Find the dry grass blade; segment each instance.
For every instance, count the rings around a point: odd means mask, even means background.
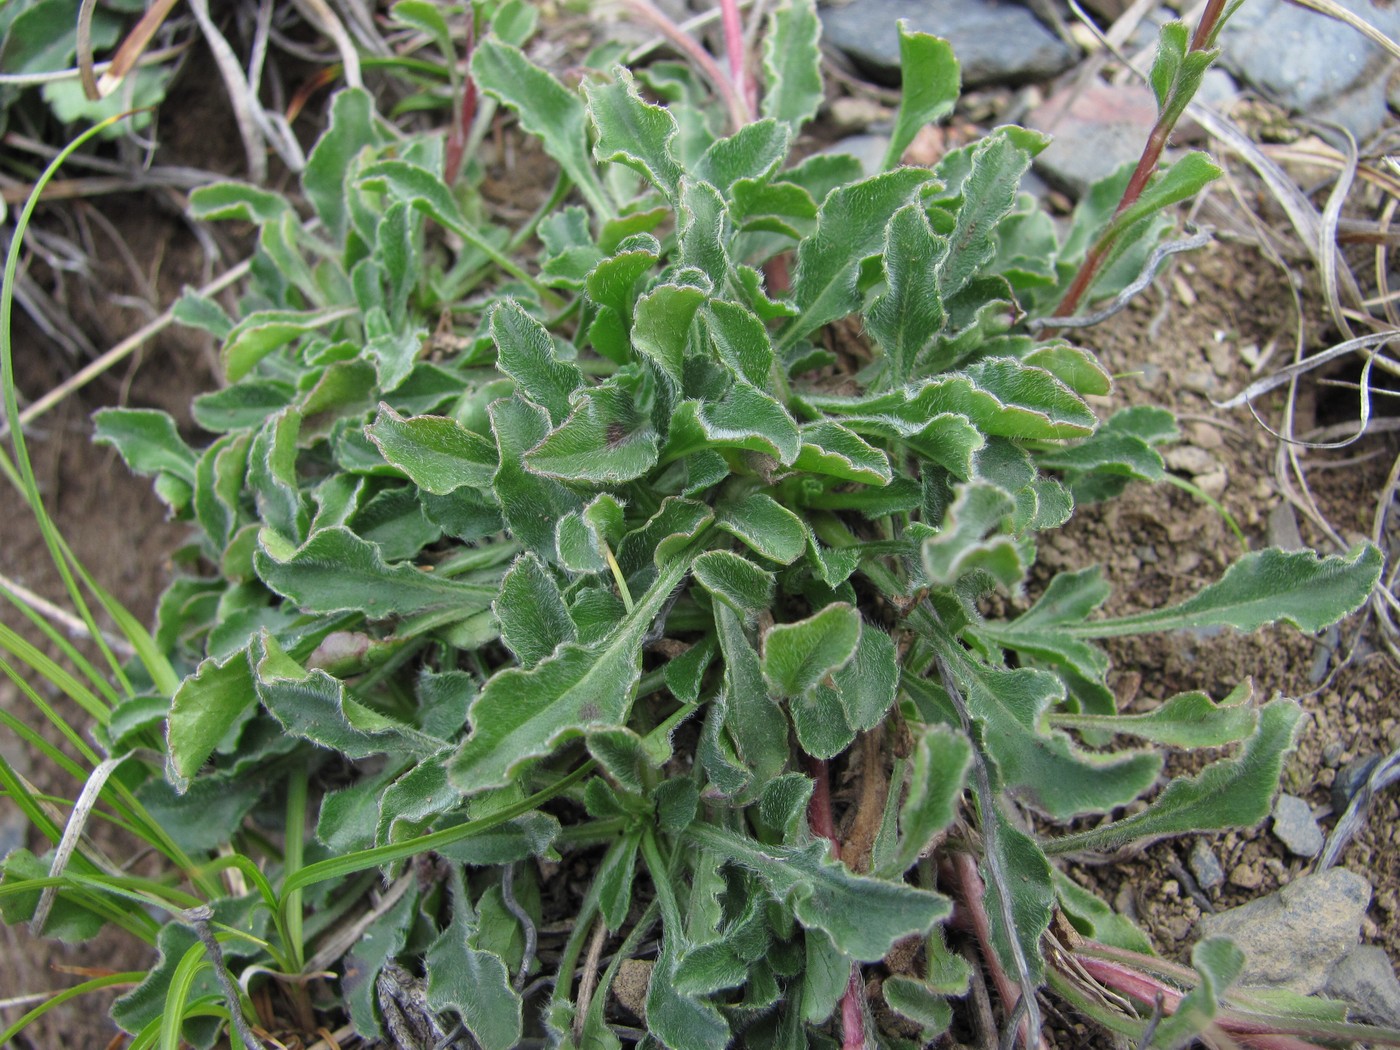
[[[1325,363],[1354,352],[1368,352],[1373,348],[1400,338],[1400,333],[1386,332],[1356,337],[1281,369],[1273,374],[1252,383],[1238,394],[1224,402],[1214,402],[1216,408],[1227,409],[1239,407],[1305,373],[1315,369]],[[1400,375],[1400,364],[1379,355],[1367,353],[1368,360],[1373,360],[1385,371]]]
[[[225,86],[245,152],[250,178],[258,185],[266,181],[267,165],[264,140],[259,130],[259,124],[253,110],[262,108],[245,81],[239,61],[232,48],[212,20],[207,0],[190,0],[190,6],[215,62]]]
[[[55,849],[49,872],[50,878],[61,875],[78,844],[89,817],[109,776],[130,755],[124,754],[118,757],[105,759],[95,767],[76,800],[60,841]],[[58,892],[58,886],[50,885],[44,888],[30,922],[31,933],[37,937],[41,934],[51,911]]]
[[[82,0],[79,10],[76,27],[76,52],[80,77],[85,97],[90,101],[98,101],[101,97],[97,85],[93,69],[92,21],[96,5],[96,0]]]
[[[1358,149],[1354,138],[1346,128],[1335,126],[1347,145],[1346,163],[1341,169],[1329,195],[1321,216],[1322,227],[1321,232],[1322,239],[1320,255],[1322,286],[1328,309],[1337,328],[1344,336],[1351,338],[1353,332],[1343,312],[1338,293],[1338,276],[1337,265],[1340,259],[1340,252],[1325,250],[1326,245],[1336,245],[1338,227],[1342,208],[1355,180],[1358,162]]]
[[[0,574],[0,592],[6,592],[64,629],[73,638],[90,638],[90,631],[83,621],[5,575]],[[103,632],[103,636],[109,646],[126,658],[134,657],[136,651],[125,638]]]
[[[97,97],[105,97],[111,94],[137,65],[157,32],[168,17],[178,0],[155,0],[151,7],[145,12],[119,46],[101,77],[96,83]]]
[[[1352,27],[1389,52],[1392,57],[1400,59],[1400,45],[1391,39],[1370,23],[1334,0],[1289,0],[1294,4],[1311,10]]]
[[[358,52],[343,24],[324,0],[294,0],[294,5],[309,22],[333,41],[340,55],[347,85],[351,87],[362,87],[363,83]]]

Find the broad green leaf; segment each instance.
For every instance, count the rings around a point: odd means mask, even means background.
[[[470,793],[507,784],[524,763],[547,754],[566,739],[579,736],[590,725],[622,725],[626,719],[640,672],[641,645],[653,622],[689,568],[689,559],[679,558],[667,566],[605,643],[589,649],[569,642],[532,669],[507,668],[492,676],[470,708],[471,734],[449,763],[450,780],[459,791]]]
[[[881,722],[895,701],[899,683],[898,657],[893,639],[885,632],[867,623],[862,628],[859,642],[852,660],[834,674],[833,678],[847,722],[857,731],[871,730]]]
[[[875,872],[883,878],[899,878],[918,861],[938,833],[950,825],[955,817],[972,757],[970,745],[965,737],[937,724],[925,726],[918,734],[910,774],[908,793],[899,809],[899,835],[897,847],[888,863]],[[891,796],[896,799],[897,785],[892,785]]]
[[[960,66],[948,41],[927,33],[910,31],[902,19],[898,25],[902,90],[899,108],[883,165],[886,170],[896,167],[907,148],[924,125],[941,120],[951,113],[961,91]]]
[[[533,552],[527,552],[518,557],[501,581],[500,592],[492,606],[501,628],[501,637],[526,669],[532,667],[555,652],[560,644],[576,641],[577,633],[554,576]]]
[[[489,318],[489,331],[497,349],[499,369],[515,380],[521,393],[547,410],[554,425],[558,426],[568,414],[571,395],[583,385],[582,374],[576,365],[559,360],[552,337],[542,324],[527,313],[515,300],[507,298],[496,306]]]
[[[784,697],[799,696],[848,663],[855,654],[861,634],[860,614],[849,604],[838,602],[801,621],[773,626],[763,637],[761,665],[764,680],[776,695]]]
[[[1164,465],[1160,454],[1138,436],[1102,429],[1097,434],[1078,445],[1056,449],[1037,457],[1040,465],[1045,468],[1064,471],[1071,477],[1091,472],[1112,474],[1132,479],[1153,482],[1161,480],[1165,473]]]
[[[659,243],[648,234],[625,240],[615,254],[598,262],[586,275],[586,286],[589,297],[595,302],[616,311],[621,317],[631,317],[637,282],[654,268],[661,251]]]
[[[1106,396],[1112,391],[1112,379],[1100,363],[1086,350],[1066,344],[1056,344],[1037,348],[1023,358],[1026,364],[1045,369],[1076,393],[1081,395]]]
[[[446,61],[452,64],[457,60],[452,40],[452,33],[438,5],[422,0],[398,0],[393,5],[390,13],[395,21],[426,33],[437,47]]]
[[[265,785],[255,778],[242,778],[226,774],[196,778],[180,793],[163,779],[148,780],[135,794],[151,820],[191,855],[224,847],[239,830],[248,813],[264,794]]]
[[[708,304],[701,315],[711,342],[720,359],[737,378],[761,389],[770,383],[773,364],[773,350],[766,328],[756,315],[739,305],[714,299]]]
[[[386,461],[399,469],[420,489],[436,495],[445,495],[463,486],[488,491],[498,466],[496,449],[490,441],[465,428],[451,418],[436,416],[403,417],[382,402],[374,422],[366,426],[365,433],[378,449]]]
[[[932,178],[924,169],[904,168],[833,189],[820,206],[816,232],[799,244],[793,283],[793,302],[800,312],[781,332],[779,350],[785,349],[823,325],[857,311],[862,305],[858,283],[863,259],[878,253],[883,245],[886,225],[897,210],[916,200],[919,192]]]
[[[806,529],[801,518],[764,493],[753,493],[737,503],[720,509],[717,520],[718,527],[739,539],[761,556],[784,565],[791,564],[805,552],[807,543]]]
[[[628,532],[618,545],[617,558],[625,576],[630,580],[645,579],[648,588],[656,569],[667,566],[679,556],[684,555],[713,521],[713,513],[707,505],[697,501],[670,497],[663,501],[655,514],[643,525]]]
[[[110,1010],[111,1020],[124,1031],[137,1033],[153,1024],[157,1030],[166,1006],[169,991],[184,958],[201,955],[204,950],[194,932],[180,922],[168,922],[160,928],[156,944],[158,955],[141,984],[115,1000]],[[192,1016],[184,1018],[179,1035],[197,1050],[207,1050],[214,1045],[223,1023],[214,1019]],[[204,965],[193,974],[187,993],[191,999],[207,997],[222,1003],[221,989],[211,967]]]
[[[637,301],[632,336],[634,346],[652,361],[678,390],[684,378],[684,365],[690,338],[691,324],[698,310],[707,298],[706,290],[692,285],[664,284],[656,287]]]
[[[788,759],[787,722],[780,708],[769,696],[764,684],[759,657],[746,637],[740,618],[726,605],[715,607],[715,620],[724,663],[724,693],[721,701],[730,738],[733,742],[738,763],[748,768],[758,786],[764,785],[781,772]]]
[[[1125,617],[1065,625],[1065,630],[1080,637],[1103,638],[1158,631],[1224,626],[1248,632],[1270,623],[1286,622],[1303,631],[1317,632],[1357,609],[1368,598],[1379,577],[1384,558],[1376,547],[1365,543],[1345,555],[1321,557],[1310,551],[1287,551],[1271,548],[1245,555],[1228,568],[1222,578],[1178,605]]]
[[[1014,537],[1003,530],[1015,506],[1013,501],[1001,488],[979,481],[958,485],[955,501],[949,508],[939,531],[921,544],[923,566],[930,582],[937,584],[954,584],[969,573],[978,570],[988,573],[1001,585],[1016,590],[1030,567]]]
[[[173,419],[165,412],[152,409],[130,409],[106,408],[95,413],[95,442],[114,446],[130,469],[145,476],[169,473],[193,486],[195,482],[195,457],[178,433]]]
[[[285,653],[266,629],[253,644],[248,655],[253,667],[253,684],[258,700],[289,734],[354,759],[382,753],[400,753],[422,758],[442,750],[445,743],[377,712],[350,697],[342,683],[322,670],[307,670]]]
[[[594,880],[598,890],[600,911],[609,930],[616,933],[625,925],[631,902],[637,856],[641,833],[634,831],[612,843],[600,862]]]
[[[671,148],[678,131],[676,120],[668,109],[650,104],[641,99],[635,81],[630,72],[620,66],[613,69],[614,82],[602,85],[585,82],[589,117],[597,134],[592,154],[597,161],[621,163],[637,171],[674,201],[678,196],[682,170]]]
[[[771,14],[765,41],[763,67],[766,81],[762,107],[762,115],[785,122],[795,135],[807,121],[815,116],[824,99],[819,42],[821,27],[814,0],[790,0]]]
[[[342,526],[318,530],[300,548],[268,529],[262,530],[254,560],[258,575],[274,590],[307,612],[362,612],[371,619],[435,612],[451,612],[463,619],[488,609],[496,588],[437,577],[408,564],[387,565],[376,547]]]
[[[728,551],[716,550],[707,552],[696,559],[693,568],[694,579],[710,594],[750,620],[769,607],[772,599],[774,584],[773,575],[761,569],[748,559]]]
[[[702,272],[714,288],[723,288],[731,271],[728,247],[734,236],[731,222],[723,198],[718,191],[708,183],[685,177],[681,182],[677,221],[677,251],[674,256],[676,266]]]
[[[530,61],[519,48],[488,37],[474,48],[471,66],[472,77],[482,91],[498,99],[515,112],[523,130],[538,139],[548,155],[552,157],[598,213],[604,215],[612,214],[589,153],[587,116],[583,102],[576,93],[569,91],[547,72]]]
[[[184,790],[229,731],[255,706],[251,668],[246,651],[241,650],[221,661],[212,658],[202,661],[194,672],[183,679],[172,700],[167,725],[167,776],[177,788]]]
[[[426,1004],[434,1012],[451,1010],[459,1015],[471,1036],[483,1050],[511,1050],[519,1044],[523,1028],[521,998],[511,985],[506,966],[499,956],[473,946],[475,931],[464,899],[458,899],[454,907],[454,919],[427,951],[424,964],[427,975]]]
[[[866,442],[853,431],[839,423],[830,420],[808,425],[801,432],[801,449],[794,464],[798,470],[837,478],[841,480],[883,486],[892,480],[893,475],[886,455]]]
[[[1148,186],[1136,202],[1116,215],[1103,236],[1106,241],[1120,237],[1142,220],[1180,202],[1191,198],[1212,181],[1221,175],[1222,170],[1212,162],[1207,154],[1199,151],[1191,151],[1162,171]]]
[[[790,906],[803,926],[823,931],[847,956],[862,961],[878,961],[901,937],[924,933],[951,911],[947,898],[909,885],[856,875],[843,865],[825,858],[830,844],[818,840],[800,847],[766,846],[740,834],[710,825],[694,824],[686,833],[692,840],[729,861],[753,872],[774,898]]]
[[[1170,782],[1146,809],[1130,817],[1086,831],[1042,842],[1043,849],[1052,854],[1088,849],[1111,850],[1141,838],[1254,825],[1268,815],[1286,754],[1292,750],[1301,710],[1295,701],[1279,698],[1265,705],[1259,712],[1258,726],[1237,757],[1214,762],[1194,777],[1179,777]]]
[[[927,984],[904,975],[894,974],[882,981],[882,993],[889,1008],[921,1026],[921,1038],[928,1040],[947,1030],[952,1020],[952,1009],[947,996],[941,995],[929,988]]]
[[[915,362],[946,320],[936,270],[948,246],[947,239],[934,234],[922,207],[908,204],[895,213],[886,226],[884,260],[887,288],[874,302],[865,317],[867,330],[886,358],[890,386],[902,383],[912,378]]]
[[[1033,133],[1021,132],[1013,136],[1011,129],[1002,129],[981,141],[972,152],[972,168],[962,188],[964,204],[958,210],[955,228],[950,236],[947,253],[938,267],[938,279],[944,300],[954,297],[990,262],[996,250],[995,228],[1015,204],[1020,181],[1032,161],[1032,144],[1025,141]],[[1042,149],[1046,139],[1033,145]]]
[[[269,353],[304,335],[351,316],[353,311],[346,307],[334,307],[320,310],[304,311],[267,310],[248,313],[231,331],[222,346],[221,356],[226,378],[231,384],[244,377]]]
[[[297,392],[290,384],[277,380],[246,379],[221,390],[196,396],[192,405],[193,420],[203,429],[215,433],[249,429],[259,426],[272,414],[289,405]]]
[[[1148,937],[1129,919],[1117,913],[1091,892],[1081,887],[1057,868],[1052,874],[1058,902],[1067,919],[1082,934],[1101,943],[1147,955],[1155,954]]]
[[[765,181],[772,175],[787,156],[791,134],[787,125],[771,118],[756,121],[746,125],[730,137],[717,140],[708,147],[695,167],[693,174],[727,195],[735,182],[741,179]]]
[[[732,1035],[728,1024],[718,1009],[704,999],[683,994],[676,983],[676,971],[682,951],[682,931],[664,927],[662,950],[656,961],[647,990],[645,1008],[648,1030],[669,1050],[724,1050],[731,1045]],[[654,878],[666,875],[653,873]]]
[[[845,751],[855,740],[856,730],[851,726],[841,702],[840,690],[823,683],[789,699],[788,706],[799,745],[806,754],[819,759],[831,759]]]
[[[648,417],[640,412],[629,394],[618,386],[604,385],[574,395],[571,414],[539,444],[525,454],[525,466],[531,473],[568,482],[604,484],[618,484],[642,477],[656,464],[658,453],[659,439]]]
[[[525,453],[543,442],[551,429],[548,415],[545,410],[518,396],[491,403],[488,411],[497,444],[499,464],[493,482],[493,488],[501,513],[514,536],[548,562],[557,559],[554,523],[568,513],[580,509],[582,501],[559,482],[528,472],[523,461]]]

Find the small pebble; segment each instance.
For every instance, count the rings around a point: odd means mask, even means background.
[[[1275,804],[1273,815],[1273,834],[1294,854],[1301,857],[1315,857],[1323,848],[1324,836],[1307,802],[1293,795],[1280,794]]]
[[[1225,874],[1223,868],[1214,851],[1201,839],[1197,839],[1188,855],[1188,864],[1200,887],[1204,890],[1216,889],[1225,882]]]
[[[1230,884],[1246,889],[1256,889],[1262,884],[1263,876],[1259,863],[1240,863],[1233,868],[1229,875]]]
[[[1220,464],[1211,454],[1203,449],[1190,445],[1182,445],[1169,448],[1162,454],[1168,469],[1192,475],[1204,475],[1220,469]]]

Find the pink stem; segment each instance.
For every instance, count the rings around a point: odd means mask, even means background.
[[[751,115],[756,109],[756,90],[748,75],[745,52],[743,28],[737,0],[720,0],[723,33],[731,79]]]
[[[628,0],[628,7],[658,30],[671,44],[690,58],[723,99],[729,112],[731,121],[736,131],[750,122],[751,116],[744,102],[732,83],[710,54],[690,36],[679,28],[652,0]]]

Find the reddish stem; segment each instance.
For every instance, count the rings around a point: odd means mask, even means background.
[[[743,27],[737,0],[720,0],[723,34],[731,79],[739,95],[751,113],[756,111],[756,90],[748,74],[745,51]]]
[[[808,808],[809,826],[813,833],[828,840],[830,857],[840,861],[840,844],[835,828],[831,797],[829,766],[827,761],[807,756],[806,763],[809,776],[813,777],[814,789]],[[847,986],[839,1003],[842,1026],[842,1050],[868,1050],[870,1043],[867,1037],[863,1007],[864,987],[859,964],[853,962]]]
[[[460,99],[454,101],[454,117],[445,148],[444,167],[444,182],[450,186],[455,182],[460,171],[471,126],[475,118],[477,106],[477,94],[475,84],[470,74],[470,59],[474,46],[474,20],[469,9],[465,53],[465,64],[467,71]]]
[[[1175,124],[1175,118],[1168,120],[1164,114],[1153,127],[1136,167],[1114,212],[1115,218],[1137,201],[1154,173]],[[1055,317],[1066,317],[1073,314],[1098,271],[1113,241],[1106,236],[1100,238],[1087,255],[1073,282],[1054,312]],[[1227,0],[1209,0],[1191,40],[1189,51],[1203,50],[1213,37]]]

